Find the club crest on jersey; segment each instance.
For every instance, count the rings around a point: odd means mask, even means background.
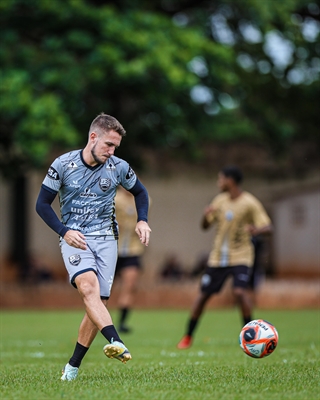
[[[232,210],[228,210],[227,212],[226,210],[225,217],[227,221],[232,221],[234,216],[233,212]]]
[[[55,180],[59,180],[59,175],[57,171],[51,166],[50,166],[48,170],[47,176],[51,179]]]
[[[126,179],[129,179],[135,174],[132,168],[131,169],[130,165],[128,171],[126,175]]]
[[[101,178],[99,182],[99,185],[102,191],[104,191],[104,192],[108,190],[111,185],[111,179],[109,178]]]
[[[78,167],[76,163],[73,161],[72,161],[68,164],[67,168],[74,169],[72,168],[77,168]]]
[[[80,264],[81,260],[81,258],[79,254],[74,254],[69,257],[69,261],[71,265],[76,266]]]

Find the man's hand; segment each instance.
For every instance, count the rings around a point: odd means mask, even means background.
[[[270,225],[268,225],[258,228],[256,226],[252,225],[246,225],[245,230],[252,236],[256,236],[262,234],[268,234],[272,232],[272,226]]]
[[[213,214],[218,210],[213,205],[209,205],[204,208],[203,215],[202,219],[201,224],[202,229],[208,229],[211,225],[213,221]]]
[[[204,209],[203,215],[206,217],[211,214],[217,211],[217,208],[210,204],[211,205],[206,206]]]
[[[64,240],[65,240],[67,244],[73,247],[83,249],[81,250],[86,250],[86,244],[85,237],[81,232],[73,230],[68,230],[64,236]]]
[[[142,244],[143,244],[146,246],[148,246],[150,237],[151,230],[147,222],[143,221],[139,221],[136,225],[135,231],[138,235]]]

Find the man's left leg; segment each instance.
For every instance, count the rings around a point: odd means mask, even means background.
[[[89,318],[87,314],[85,314],[79,328],[78,337],[73,354],[70,359],[68,363],[64,368],[62,375],[61,380],[75,380],[78,374],[78,370],[84,357],[97,334],[98,329],[92,322]]]

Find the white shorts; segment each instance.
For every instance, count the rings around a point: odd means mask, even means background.
[[[64,239],[60,239],[60,246],[62,255],[67,271],[68,271],[70,283],[76,288],[75,279],[78,275],[89,271],[93,271],[96,273],[100,286],[100,295],[102,299],[108,299],[110,296],[112,286],[114,279],[117,257],[117,240],[105,240],[104,237],[97,237],[89,238],[86,235],[87,250],[79,249],[68,245]]]

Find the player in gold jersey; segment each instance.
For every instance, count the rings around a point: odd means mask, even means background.
[[[218,185],[221,191],[212,201],[210,205],[205,208],[201,224],[203,229],[207,229],[215,224],[216,232],[212,249],[201,282],[201,290],[193,306],[185,335],[178,344],[178,349],[185,349],[191,347],[193,334],[206,303],[213,294],[218,293],[229,276],[233,276],[233,293],[241,311],[244,325],[252,320],[252,304],[248,289],[251,269],[254,258],[254,251],[251,237],[272,232],[271,221],[259,200],[251,194],[242,190],[240,185],[243,178],[241,170],[234,166],[229,166],[222,169],[218,175]]]
[[[118,331],[122,333],[129,333],[131,330],[126,323],[134,301],[134,296],[141,267],[141,257],[144,251],[144,247],[141,243],[135,231],[137,216],[134,197],[131,193],[119,187],[115,198],[116,216],[119,228],[118,251],[118,257],[116,269],[116,277],[120,279],[120,290],[118,303],[119,311],[119,318]]]

